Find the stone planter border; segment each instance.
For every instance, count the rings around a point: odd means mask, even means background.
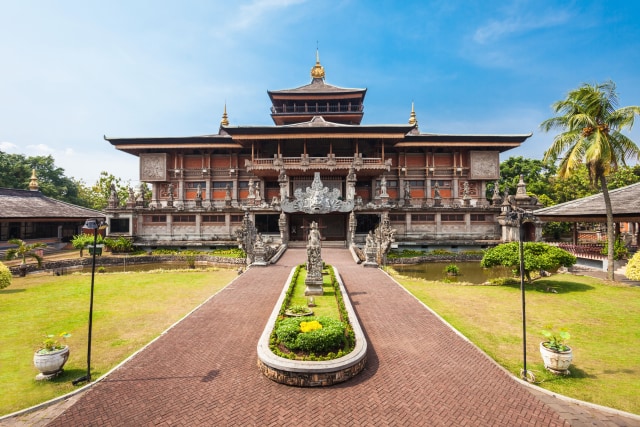
[[[355,337],[356,342],[353,351],[340,358],[324,361],[299,361],[283,358],[274,354],[269,347],[270,337],[281,307],[286,296],[286,292],[295,272],[294,266],[287,280],[278,301],[275,306],[257,345],[258,365],[263,374],[273,381],[284,384],[304,387],[327,386],[345,381],[357,375],[365,367],[367,354],[367,342],[338,271],[334,266],[334,272],[342,293],[344,302]]]

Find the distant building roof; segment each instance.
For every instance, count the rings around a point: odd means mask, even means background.
[[[83,220],[89,218],[105,218],[105,215],[99,211],[78,206],[53,199],[43,195],[40,191],[0,188],[0,220],[22,219],[37,220],[56,220],[60,219],[79,220]]]
[[[544,221],[585,222],[606,222],[606,212],[604,200],[602,193],[540,209],[535,211],[535,215]],[[614,217],[614,221],[626,221],[635,222],[640,221],[640,183],[636,183],[628,186],[609,191]]]

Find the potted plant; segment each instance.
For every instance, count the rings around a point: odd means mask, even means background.
[[[546,340],[540,343],[540,351],[546,369],[555,374],[569,374],[569,368],[573,357],[571,348],[565,342],[571,337],[568,332],[563,330],[555,331],[549,329],[541,331]]]
[[[69,355],[69,347],[59,341],[59,338],[65,339],[71,335],[64,332],[57,335],[47,334],[41,344],[40,348],[35,352],[33,361],[35,366],[40,372],[36,377],[36,380],[47,380],[60,374],[64,365],[68,359]]]
[[[6,251],[5,260],[11,260],[15,258],[21,258],[22,262],[19,268],[20,276],[25,278],[27,269],[26,260],[28,257],[33,258],[37,261],[38,267],[41,267],[42,261],[42,257],[39,249],[48,247],[45,243],[38,242],[29,244],[22,240],[17,238],[8,240],[8,243],[19,246],[16,248],[11,248]]]

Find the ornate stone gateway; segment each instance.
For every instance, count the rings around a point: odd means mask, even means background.
[[[294,200],[283,200],[281,206],[283,212],[290,213],[300,212],[310,214],[324,214],[334,212],[342,212],[344,213],[352,211],[354,207],[354,199],[342,200],[342,196],[340,190],[336,189],[331,190],[322,183],[319,172],[315,172],[313,181],[311,187],[307,187],[305,191],[298,189],[294,192]]]

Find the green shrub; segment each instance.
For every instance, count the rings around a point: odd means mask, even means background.
[[[105,246],[115,253],[128,253],[133,251],[133,244],[131,240],[125,237],[121,236],[116,238],[105,238],[104,241]]]
[[[640,251],[635,253],[635,255],[631,258],[627,264],[626,269],[626,274],[625,272],[626,277],[632,280],[640,280]]]
[[[12,275],[8,267],[2,263],[0,263],[0,289],[3,289],[7,287],[11,284],[12,279]]]
[[[451,275],[459,275],[460,271],[459,267],[455,264],[454,265],[453,263],[448,265],[444,268],[444,272]]]
[[[422,251],[418,250],[406,249],[401,250],[403,251],[393,250],[389,251],[388,255],[387,253],[387,258],[393,259],[398,258],[410,258],[423,256],[426,254]]]
[[[452,255],[456,255],[456,253],[448,250],[442,249],[436,249],[431,251],[427,254],[432,255],[448,255],[446,256]]]
[[[620,238],[616,238],[614,246],[614,260],[618,260],[625,259],[629,256],[629,252],[624,242]],[[600,254],[607,255],[608,253],[608,242],[606,242]]]
[[[242,249],[238,248],[221,248],[212,250],[211,255],[215,256],[231,258],[246,258],[246,253]]]
[[[336,319],[322,316],[323,317],[295,317],[283,319],[279,324],[275,332],[278,340],[290,350],[295,351],[303,351],[313,353],[324,353],[338,349],[343,345],[344,341],[346,327],[344,323]],[[303,322],[310,322],[316,320],[322,325],[322,328],[302,333],[300,325]]]
[[[152,251],[152,255],[173,255],[177,254],[177,251],[176,250],[168,249],[155,249]]]

